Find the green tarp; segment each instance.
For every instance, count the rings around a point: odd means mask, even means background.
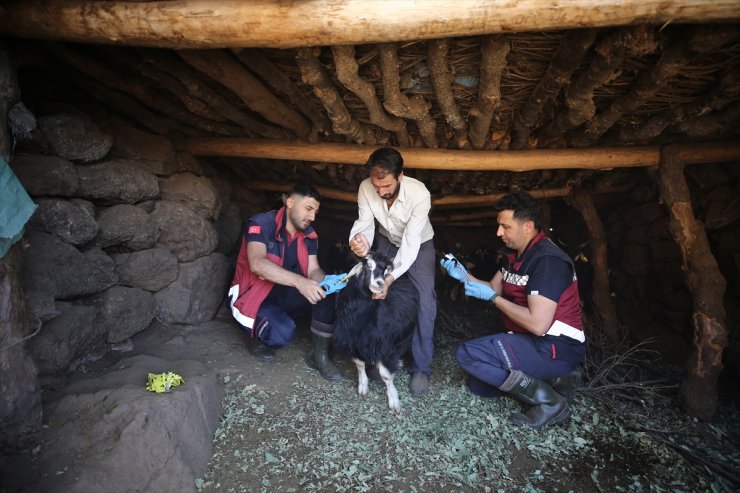
[[[25,225],[37,207],[31,199],[5,160],[0,157],[0,258],[4,257],[10,247],[22,237]]]

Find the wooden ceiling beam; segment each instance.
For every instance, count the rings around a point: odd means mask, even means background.
[[[544,149],[513,151],[470,151],[447,149],[398,148],[404,159],[404,167],[412,169],[448,170],[461,171],[528,171],[548,169],[603,169],[657,166],[660,162],[661,147],[657,146],[636,146],[630,147],[568,149]],[[321,143],[314,144],[296,141],[219,137],[189,138],[186,143],[187,150],[195,156],[212,157],[234,157],[276,159],[359,165],[364,165],[377,146],[360,146],[351,144]],[[740,142],[718,142],[716,143],[690,144],[680,146],[681,158],[684,163],[706,163],[735,161],[740,160]]]
[[[81,42],[175,48],[271,47],[284,48],[431,39],[501,33],[541,31],[642,24],[729,22],[740,19],[737,0],[522,0],[515,2],[464,0],[391,1],[387,0],[314,0],[288,3],[278,0],[180,0],[139,2],[71,0],[11,0],[3,2],[0,17],[0,34],[20,37]]]

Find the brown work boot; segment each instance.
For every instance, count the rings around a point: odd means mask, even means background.
[[[428,393],[429,389],[429,379],[427,375],[421,372],[413,373],[410,381],[409,388],[410,395],[414,397],[421,397]]]

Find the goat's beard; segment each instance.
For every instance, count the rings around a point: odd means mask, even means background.
[[[382,292],[385,288],[385,284],[382,285],[384,286],[377,286],[373,284],[369,286],[369,289],[372,294],[378,294]]]

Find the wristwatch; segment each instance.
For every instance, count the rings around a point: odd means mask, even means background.
[[[495,301],[499,295],[498,293],[494,292],[494,293],[490,299],[490,302],[495,305]]]

